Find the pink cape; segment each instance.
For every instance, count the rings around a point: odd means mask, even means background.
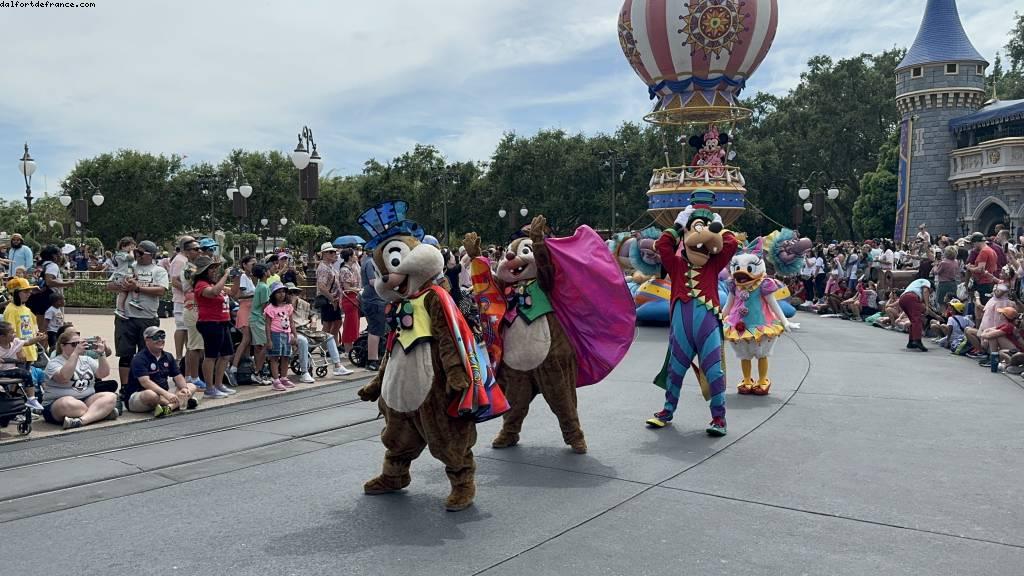
[[[593,384],[605,378],[624,357],[634,339],[636,316],[635,305],[619,266],[599,235],[587,225],[578,228],[572,237],[545,239],[555,267],[556,276],[553,290],[549,295],[555,314],[570,340],[577,354],[578,370],[577,387]]]

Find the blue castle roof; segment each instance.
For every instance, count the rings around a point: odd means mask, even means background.
[[[955,0],[928,0],[924,16],[915,41],[898,66],[896,70],[925,64],[964,61],[988,63],[973,46],[962,26],[959,16]]]

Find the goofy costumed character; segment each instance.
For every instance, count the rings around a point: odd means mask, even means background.
[[[646,422],[650,427],[661,428],[671,422],[678,403],[683,378],[690,367],[694,367],[705,399],[709,400],[712,420],[706,430],[710,436],[726,435],[725,378],[725,360],[723,354],[722,322],[718,286],[718,274],[727,267],[738,246],[738,240],[732,232],[724,229],[720,216],[711,210],[716,195],[708,190],[696,190],[691,194],[690,205],[677,216],[673,227],[664,231],[655,244],[663,266],[672,280],[669,347],[664,367],[654,382],[665,389],[665,407]]]
[[[769,357],[776,340],[783,332],[800,327],[786,319],[775,293],[785,286],[767,275],[764,239],[759,237],[754,241],[747,243],[741,251],[732,258],[730,269],[732,280],[725,309],[725,336],[742,362],[743,381],[737,386],[740,394],[768,395],[771,385],[768,375]],[[758,360],[759,381],[752,380],[752,360],[755,356]]]

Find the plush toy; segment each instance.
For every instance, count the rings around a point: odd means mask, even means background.
[[[363,401],[377,401],[386,423],[380,438],[386,450],[382,474],[364,484],[364,492],[371,496],[403,490],[411,481],[409,467],[425,447],[443,464],[452,487],[445,504],[448,511],[459,511],[471,505],[475,495],[473,446],[476,440],[475,414],[464,415],[458,408],[462,400],[481,391],[482,374],[479,368],[488,362],[477,357],[472,333],[448,292],[433,281],[442,275],[444,264],[441,251],[421,241],[425,234],[418,224],[406,219],[407,204],[401,200],[383,203],[363,213],[358,220],[373,237],[367,244],[378,272],[375,286],[377,293],[389,303],[393,332],[389,335],[387,353],[375,378],[357,393]]]
[[[730,262],[731,288],[725,308],[725,336],[741,360],[743,379],[737,388],[740,394],[768,395],[771,385],[768,375],[769,359],[776,338],[783,332],[800,326],[787,320],[775,295],[784,285],[767,276],[763,237],[748,243]],[[751,376],[753,357],[758,359],[759,380],[755,383]]]
[[[671,422],[678,403],[683,378],[692,364],[705,398],[709,400],[712,419],[706,430],[710,436],[726,435],[725,380],[725,363],[722,346],[722,324],[718,286],[718,274],[727,267],[738,246],[738,241],[733,233],[724,229],[721,218],[710,209],[715,200],[714,193],[701,189],[691,193],[690,204],[677,217],[673,228],[664,231],[656,243],[662,264],[671,279],[671,305],[669,347],[664,366],[654,382],[666,390],[664,408],[647,421],[648,426],[660,428]]]
[[[724,174],[724,165],[727,155],[725,148],[730,140],[728,133],[720,133],[715,125],[711,125],[703,135],[694,135],[689,140],[690,146],[697,150],[691,164],[700,167],[693,173],[697,177],[707,180],[711,178],[722,178]]]
[[[498,449],[516,445],[531,402],[537,394],[541,394],[559,422],[563,441],[576,453],[585,454],[588,448],[578,418],[576,388],[596,382],[604,378],[624,356],[632,340],[635,310],[620,269],[595,232],[584,225],[571,238],[545,238],[546,219],[537,215],[522,236],[513,240],[493,275],[480,254],[480,239],[474,232],[466,235],[463,246],[471,257],[474,291],[479,305],[492,359],[499,359],[498,380],[511,406],[504,416],[503,427],[491,444]],[[599,306],[602,310],[602,322],[594,322],[592,312]]]

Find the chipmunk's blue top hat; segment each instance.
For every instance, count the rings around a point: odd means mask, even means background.
[[[424,239],[425,232],[419,224],[406,218],[408,204],[404,201],[385,201],[359,215],[358,221],[372,238],[365,245],[365,250],[373,250],[381,243],[396,236],[403,235],[411,236],[420,241]]]

